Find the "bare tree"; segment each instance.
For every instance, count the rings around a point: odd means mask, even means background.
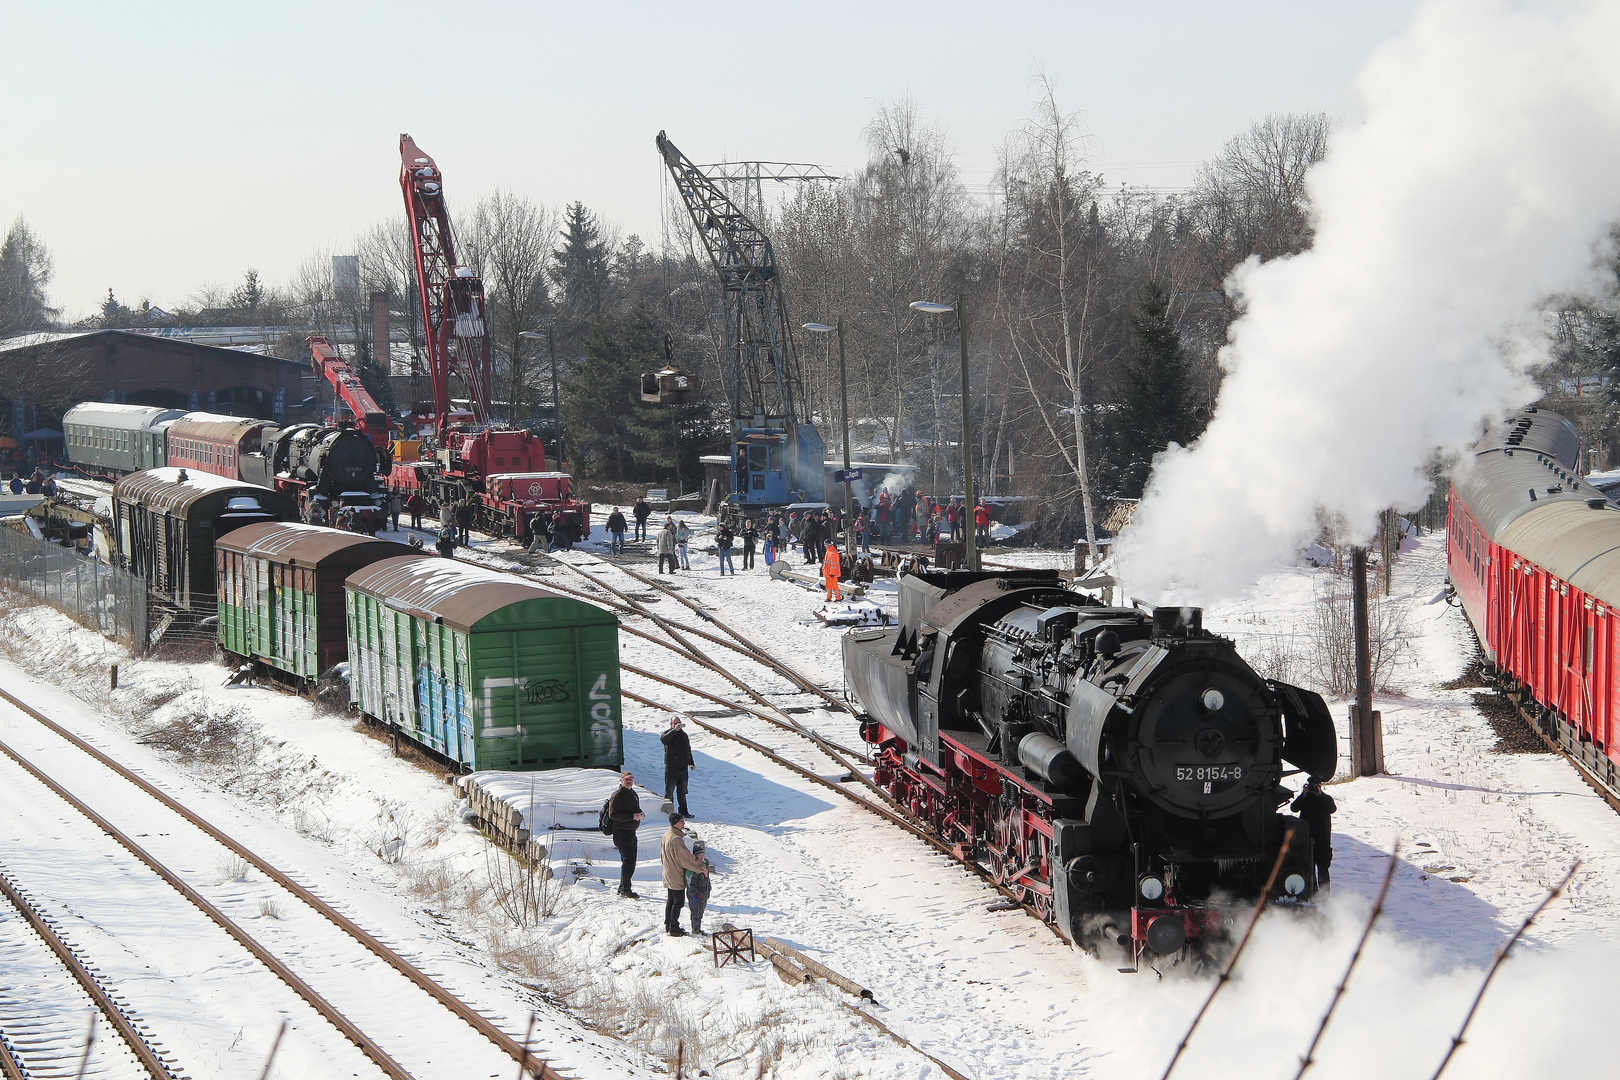
[[[1264,260],[1301,251],[1310,246],[1313,233],[1304,181],[1310,168],[1325,157],[1333,124],[1326,112],[1307,114],[1270,114],[1225,144],[1218,156],[1199,170],[1192,199],[1205,232],[1222,240],[1233,265],[1252,254]]]
[[[532,391],[539,350],[519,335],[543,324],[553,309],[547,281],[552,252],[551,245],[560,225],[558,215],[545,205],[499,189],[479,201],[460,237],[464,262],[476,270],[484,281],[487,311],[495,353],[505,361],[512,421],[518,423],[520,406],[535,401]]]
[[[1009,322],[1010,343],[1042,423],[1061,452],[1080,494],[1086,540],[1092,561],[1098,558],[1095,509],[1086,443],[1086,380],[1093,357],[1093,327],[1102,315],[1109,252],[1095,201],[1100,179],[1079,168],[1085,136],[1080,113],[1062,111],[1052,79],[1043,73],[1035,77],[1040,91],[1033,117],[1025,123],[1005,167],[1007,195],[1023,203],[1026,288],[1020,300],[1021,318]],[[1068,401],[1064,408],[1043,393],[1032,362],[1058,372]],[[1072,445],[1058,431],[1063,416],[1072,421]]]

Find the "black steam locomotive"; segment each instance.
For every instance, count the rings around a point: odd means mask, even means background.
[[[264,430],[260,452],[242,455],[240,477],[249,482],[298,495],[304,519],[319,524],[342,524],[356,531],[374,534],[385,526],[379,472],[386,474],[389,466],[385,451],[379,451],[366,434],[350,426],[327,426],[305,423]]]
[[[878,782],[953,845],[959,858],[978,863],[1071,941],[1096,953],[1109,941],[1126,948],[1133,969],[1144,955],[1209,956],[1224,936],[1223,901],[1260,895],[1288,830],[1293,832],[1277,892],[1303,902],[1314,890],[1309,833],[1298,819],[1278,811],[1294,794],[1282,784],[1285,761],[1308,773],[1331,776],[1337,761],[1337,738],[1327,706],[1317,693],[1260,678],[1226,639],[1203,630],[1198,608],[1114,609],[1063,587],[1054,571],[1014,573],[928,573],[901,577],[898,629],[852,631],[842,640],[846,686],[864,707],[862,734],[876,750]]]

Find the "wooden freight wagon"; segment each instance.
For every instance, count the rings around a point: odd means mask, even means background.
[[[351,702],[362,712],[469,770],[539,770],[562,767],[619,768],[623,762],[617,616],[601,608],[547,591],[526,579],[443,558],[396,558],[351,573],[346,583]]]
[[[297,520],[297,506],[294,500],[265,488],[183,468],[167,467],[129,474],[115,483],[112,499],[116,552],[120,566],[145,580],[151,600],[201,616],[216,613],[214,554],[216,539],[241,527],[268,521]]]
[[[226,654],[267,665],[301,681],[312,681],[347,656],[344,580],[355,570],[387,558],[406,556],[411,551],[405,545],[332,529],[297,523],[270,522],[239,528],[216,543],[216,576],[218,584],[219,641]]]

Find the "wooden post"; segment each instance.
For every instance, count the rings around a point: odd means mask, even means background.
[[[1356,704],[1351,714],[1351,776],[1375,775],[1383,771],[1378,749],[1382,742],[1377,729],[1379,717],[1372,709],[1372,670],[1371,663],[1367,579],[1367,550],[1358,546],[1352,550],[1352,589],[1356,694]]]

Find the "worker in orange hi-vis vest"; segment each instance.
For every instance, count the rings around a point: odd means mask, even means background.
[[[839,581],[841,574],[841,559],[838,549],[833,543],[828,542],[822,563],[823,575],[827,593],[826,599],[830,601],[838,601],[842,599],[839,589]]]

